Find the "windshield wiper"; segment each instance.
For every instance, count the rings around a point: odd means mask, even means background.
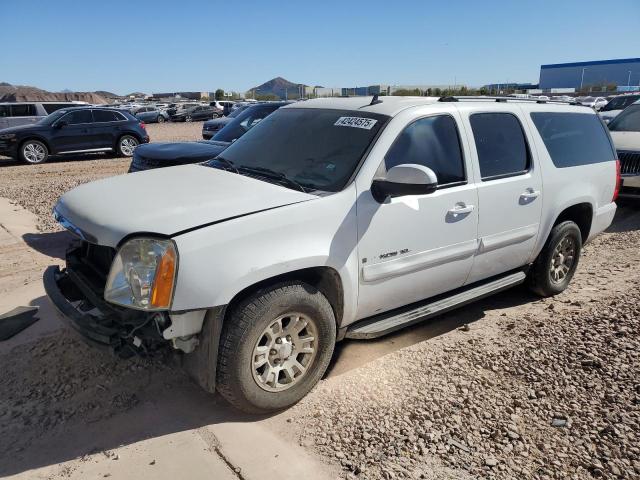
[[[216,161],[223,164],[232,169],[236,172],[234,173],[240,174],[240,172],[233,162],[223,157],[219,156],[211,160],[211,161],[215,162]]]
[[[243,171],[251,173],[256,173],[265,177],[280,181],[290,186],[290,187],[294,187],[307,194],[307,189],[303,185],[292,179],[280,172],[275,171],[265,167],[253,167],[241,166],[237,168],[239,174]]]

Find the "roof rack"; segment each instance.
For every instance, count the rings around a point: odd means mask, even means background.
[[[542,104],[550,103],[580,106],[583,106],[576,101],[570,102],[572,101],[552,100],[554,99],[545,100],[533,98],[507,97],[506,96],[445,96],[447,97],[442,97],[437,101],[442,102],[475,101],[483,101],[506,102],[512,101],[513,102],[532,102]]]

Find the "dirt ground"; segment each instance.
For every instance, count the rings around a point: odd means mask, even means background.
[[[284,442],[283,451],[293,445],[328,469],[333,478],[530,479],[640,478],[640,349],[639,330],[640,204],[622,204],[610,229],[587,246],[570,289],[553,299],[540,300],[520,287],[376,341],[346,341],[339,345],[327,376],[302,402],[290,410],[268,418],[246,417],[230,410],[221,399],[202,393],[181,371],[173,357],[122,361],[86,346],[53,320],[38,285],[45,266],[61,261],[67,237],[50,219],[51,207],[59,195],[81,182],[126,172],[128,160],[101,158],[97,159],[57,161],[37,167],[0,162],[0,195],[31,212],[32,220],[12,230],[24,232],[15,242],[0,228],[0,307],[16,303],[41,305],[41,318],[27,341],[0,342],[0,475],[21,478],[120,478],[156,478],[180,457],[197,448],[214,454],[244,431],[248,432],[236,454],[259,455],[271,441],[262,441],[252,449],[251,438],[261,438],[252,428]],[[152,141],[199,138],[201,124],[149,125]],[[251,469],[230,469],[230,478],[259,478]],[[220,469],[235,463],[225,454]],[[155,444],[168,438],[161,450]]]

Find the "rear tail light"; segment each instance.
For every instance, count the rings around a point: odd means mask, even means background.
[[[617,200],[620,190],[622,181],[621,176],[621,167],[620,162],[617,158],[616,161],[616,182],[612,200],[613,203]]]
[[[144,122],[140,122],[140,124],[139,124],[141,128],[146,130],[146,126]]]

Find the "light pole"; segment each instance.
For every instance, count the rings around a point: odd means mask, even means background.
[[[584,76],[585,72],[585,68],[583,66],[582,71],[580,87],[580,90],[582,90],[583,86]]]
[[[626,86],[630,87],[630,82],[632,71],[628,71],[629,75],[628,76],[628,85]]]

